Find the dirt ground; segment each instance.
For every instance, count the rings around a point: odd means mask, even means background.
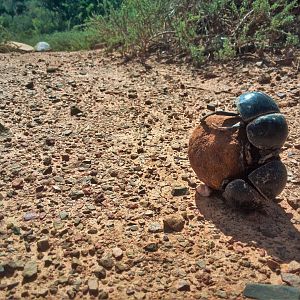
[[[1,136],[0,155],[0,299],[210,299],[244,299],[242,292],[247,282],[283,284],[282,276],[295,262],[300,262],[300,179],[299,171],[300,153],[300,76],[294,67],[269,64],[258,60],[216,65],[197,70],[185,65],[178,65],[156,62],[153,57],[144,65],[132,62],[125,64],[119,59],[112,60],[96,52],[68,53],[0,54],[0,122],[11,131]],[[219,109],[234,110],[233,104],[235,97],[248,90],[262,90],[274,97],[288,120],[290,133],[281,156],[288,169],[288,185],[279,198],[281,204],[271,203],[266,206],[265,213],[244,214],[227,207],[219,197],[202,198],[194,192],[198,182],[187,158],[187,147],[190,134],[209,104]],[[173,227],[178,231],[168,232],[167,226]]]

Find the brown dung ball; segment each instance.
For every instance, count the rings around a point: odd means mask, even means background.
[[[246,143],[246,134],[244,128],[229,128],[233,125],[239,122],[241,118],[221,115],[211,115],[204,120],[200,125],[195,128],[189,142],[188,156],[192,167],[199,179],[208,186],[214,189],[221,189],[223,181],[227,179],[242,177],[246,169],[246,162],[244,156],[244,146]]]

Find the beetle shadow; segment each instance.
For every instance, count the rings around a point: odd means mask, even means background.
[[[236,241],[253,244],[253,240],[258,248],[262,248],[270,255],[280,259],[283,262],[288,262],[292,260],[300,261],[300,232],[291,222],[292,214],[287,214],[281,206],[273,202],[267,203],[264,208],[264,212],[255,212],[248,214],[243,213],[240,211],[229,208],[223,201],[221,195],[214,194],[210,197],[202,197],[196,192],[195,199],[196,207],[206,220],[211,220],[218,229],[226,235],[231,237]]]

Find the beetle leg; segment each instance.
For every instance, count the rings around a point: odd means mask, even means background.
[[[244,150],[244,154],[246,162],[247,165],[250,166],[253,164],[253,158],[251,152],[251,147],[250,143],[246,143]]]
[[[215,111],[211,113],[209,113],[201,118],[200,119],[200,123],[203,124],[206,118],[207,118],[212,115],[218,115],[233,116],[238,116],[238,114],[233,112],[221,111]]]
[[[270,152],[268,151],[260,151],[260,154],[261,156],[258,162],[258,164],[263,164],[268,160],[272,158],[278,158],[280,153],[283,151],[281,149],[277,149],[275,150]]]
[[[243,126],[241,122],[239,122],[229,127],[221,126],[220,127],[212,123],[212,126],[217,129],[222,131],[231,130],[235,130],[241,128]]]
[[[229,183],[231,180],[229,179],[224,179],[222,182],[221,186],[221,190],[224,191],[226,187]]]

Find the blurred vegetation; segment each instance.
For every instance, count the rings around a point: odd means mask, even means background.
[[[0,42],[9,39],[30,44],[33,46],[36,42],[44,40],[50,44],[53,50],[72,50],[87,49],[93,46],[96,41],[98,33],[91,29],[87,29],[85,24],[92,16],[104,13],[104,4],[105,0],[20,0],[0,0]],[[114,8],[120,5],[121,0],[111,0],[110,3]]]
[[[154,51],[167,52],[176,56],[186,57],[196,64],[202,64],[206,59],[225,60],[233,58],[239,53],[250,51],[268,51],[285,47],[299,47],[300,25],[300,6],[297,0],[145,0],[8,0],[1,0],[0,5],[0,40],[11,39],[33,45],[38,41],[48,41],[54,50],[71,50],[88,49],[99,43],[113,51],[117,50],[125,56],[130,57],[138,56],[143,57]]]
[[[99,37],[97,32],[91,29],[87,30],[78,30],[75,28],[69,31],[57,32],[51,34],[47,34],[35,35],[31,37],[26,38],[26,43],[30,45],[35,45],[41,41],[47,41],[50,45],[52,50],[57,51],[71,51],[88,50],[94,47],[98,43]]]
[[[140,56],[150,52],[154,49],[171,52],[175,55],[187,56],[196,64],[202,64],[206,59],[225,60],[233,58],[238,53],[250,51],[264,51],[286,47],[299,47],[300,23],[300,7],[297,0],[256,0],[252,1],[246,0],[163,0],[124,0],[119,8],[108,6],[105,14],[93,18],[91,26],[99,31],[102,42],[106,43],[109,49],[117,49],[123,54]]]

